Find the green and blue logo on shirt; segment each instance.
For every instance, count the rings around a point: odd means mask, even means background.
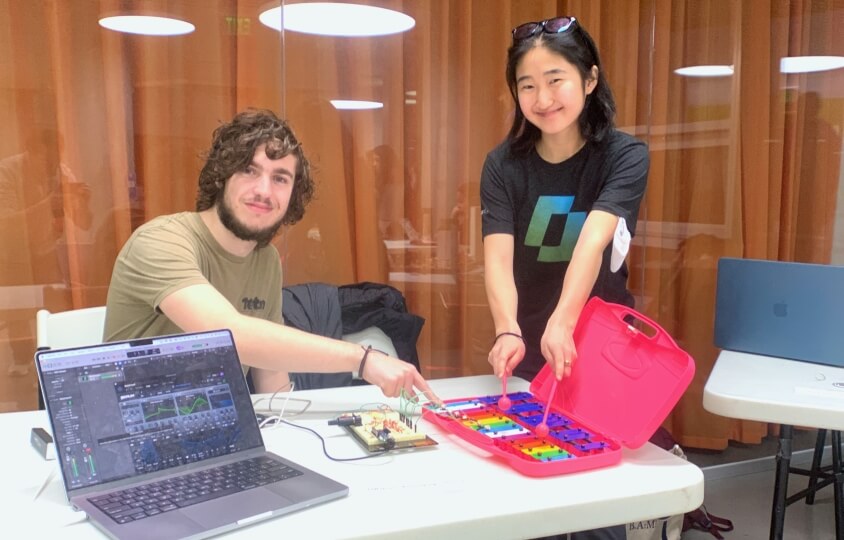
[[[553,263],[571,261],[573,250],[584,224],[587,214],[586,212],[569,212],[574,202],[574,196],[540,196],[534,210],[525,239],[525,246],[540,247],[537,261]],[[551,220],[554,215],[566,215],[566,222],[559,245],[544,245],[545,237]]]

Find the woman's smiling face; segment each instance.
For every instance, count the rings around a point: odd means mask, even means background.
[[[585,82],[577,68],[564,57],[540,44],[527,52],[516,67],[516,86],[519,105],[526,119],[539,129],[544,136],[560,134],[574,129],[578,130],[578,119],[585,105],[586,97],[595,89],[597,78],[591,78]]]

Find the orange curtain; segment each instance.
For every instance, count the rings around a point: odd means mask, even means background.
[[[109,175],[118,170],[126,183],[125,138],[114,135],[110,128],[126,129],[118,110],[111,109],[121,81],[106,81],[105,71],[114,52],[104,47],[96,28],[95,4],[73,4],[43,0],[30,2],[11,1],[2,3],[3,25],[0,29],[3,53],[10,56],[0,64],[4,124],[0,147],[0,282],[0,331],[8,348],[0,365],[0,411],[35,407],[36,399],[35,377],[31,367],[34,344],[34,319],[36,310],[44,306],[56,311],[103,303],[117,244],[115,223],[103,209],[120,208],[127,189],[114,190]],[[124,234],[129,232],[128,222],[120,226]]]
[[[295,255],[329,251],[343,265],[315,270],[330,281],[373,280],[390,282],[405,292],[412,310],[428,319],[418,348],[428,377],[489,372],[485,359],[492,333],[483,287],[477,207],[480,166],[487,151],[501,140],[509,124],[513,106],[502,76],[510,27],[564,13],[577,15],[599,43],[619,107],[618,126],[650,142],[652,167],[637,243],[631,257],[631,284],[641,310],[664,326],[697,360],[697,377],[667,423],[679,440],[690,447],[723,448],[729,439],[758,443],[768,426],[716,417],[702,410],[702,390],[718,352],[712,344],[716,266],[721,255],[829,261],[840,143],[829,128],[819,145],[819,110],[835,117],[837,105],[821,98],[810,114],[784,98],[778,58],[812,52],[807,44],[795,43],[794,32],[814,36],[816,54],[833,54],[838,45],[829,29],[840,13],[821,3],[689,2],[656,0],[637,2],[443,2],[430,4],[378,2],[414,15],[418,25],[408,34],[357,41],[288,35],[285,50],[288,112],[298,125],[318,111],[317,153],[323,166],[323,195],[310,225],[289,231],[289,279],[311,281],[315,269]],[[733,68],[733,76],[689,80],[674,73],[678,67],[719,63]],[[333,111],[325,101],[333,97],[380,100],[385,108],[372,111]],[[752,245],[796,245],[804,254],[754,250]],[[814,137],[811,156],[797,144]],[[765,194],[768,206],[756,204],[759,189]]]
[[[842,22],[844,6],[820,1],[774,1],[765,3],[750,1],[706,3],[656,2],[651,134],[652,169],[643,213],[646,218],[643,288],[647,310],[694,356],[697,366],[696,378],[667,423],[677,439],[685,445],[703,448],[724,448],[730,439],[754,444],[768,433],[768,425],[709,415],[701,406],[704,385],[719,352],[712,344],[717,259],[726,256],[823,263],[831,262],[835,207],[839,188],[842,114],[840,93],[842,70],[815,74],[787,75],[780,73],[780,58],[791,56],[844,54],[844,40],[831,29]],[[683,79],[673,75],[674,68],[696,64],[722,64],[734,66],[734,76],[710,79]]]
[[[245,106],[280,108],[280,33],[257,23],[257,13],[267,4],[253,0],[196,3],[107,0],[80,2],[58,0],[0,1],[0,44],[9,57],[0,63],[0,84],[5,122],[0,139],[0,301],[0,340],[10,349],[0,364],[0,411],[34,408],[37,400],[33,363],[35,311],[43,306],[53,312],[104,304],[114,258],[134,228],[156,215],[193,209],[197,175],[213,129]],[[112,32],[97,25],[101,16],[143,9],[192,21],[198,30],[185,38],[152,38]]]
[[[303,138],[317,145],[308,147],[317,160],[321,194],[302,222],[287,233],[287,282],[322,280],[331,282],[374,281],[392,284],[404,293],[411,310],[427,319],[418,346],[424,374],[433,378],[488,371],[485,358],[492,331],[483,288],[479,211],[479,166],[486,152],[504,135],[511,102],[501,76],[511,18],[508,3],[430,2],[377,2],[379,6],[405,11],[417,21],[408,33],[355,40],[288,33],[285,39],[285,69],[287,113],[296,126],[306,126]],[[341,98],[383,102],[383,108],[361,111],[334,110],[328,100]],[[327,253],[337,263],[321,269],[303,262]]]

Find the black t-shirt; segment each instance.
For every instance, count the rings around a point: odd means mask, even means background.
[[[487,154],[481,178],[481,195],[483,235],[501,233],[514,235],[514,275],[518,296],[518,321],[527,345],[526,355],[516,373],[531,379],[545,363],[538,347],[548,319],[559,301],[564,277],[587,214],[594,208],[624,218],[632,237],[635,232],[638,211],[646,187],[649,162],[647,147],[643,142],[622,132],[614,130],[600,143],[589,142],[572,157],[558,164],[546,163],[534,149],[524,157],[513,156],[506,141]],[[615,273],[610,271],[611,243],[605,251],[599,275],[590,296],[598,296],[607,301],[633,306],[633,299],[626,286],[628,274],[626,263]]]

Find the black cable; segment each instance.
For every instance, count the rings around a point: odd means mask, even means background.
[[[360,415],[354,414],[350,415],[342,415],[332,420],[328,420],[328,425],[335,425],[343,427],[350,426],[362,426],[362,419]]]
[[[364,456],[352,458],[337,458],[330,455],[327,451],[325,439],[316,431],[308,427],[295,424],[283,419],[279,419],[278,421],[293,427],[305,430],[310,432],[319,438],[322,444],[323,451],[327,458],[333,461],[339,462],[354,461],[366,459],[374,457],[378,457],[388,452],[388,449],[384,449]]]

